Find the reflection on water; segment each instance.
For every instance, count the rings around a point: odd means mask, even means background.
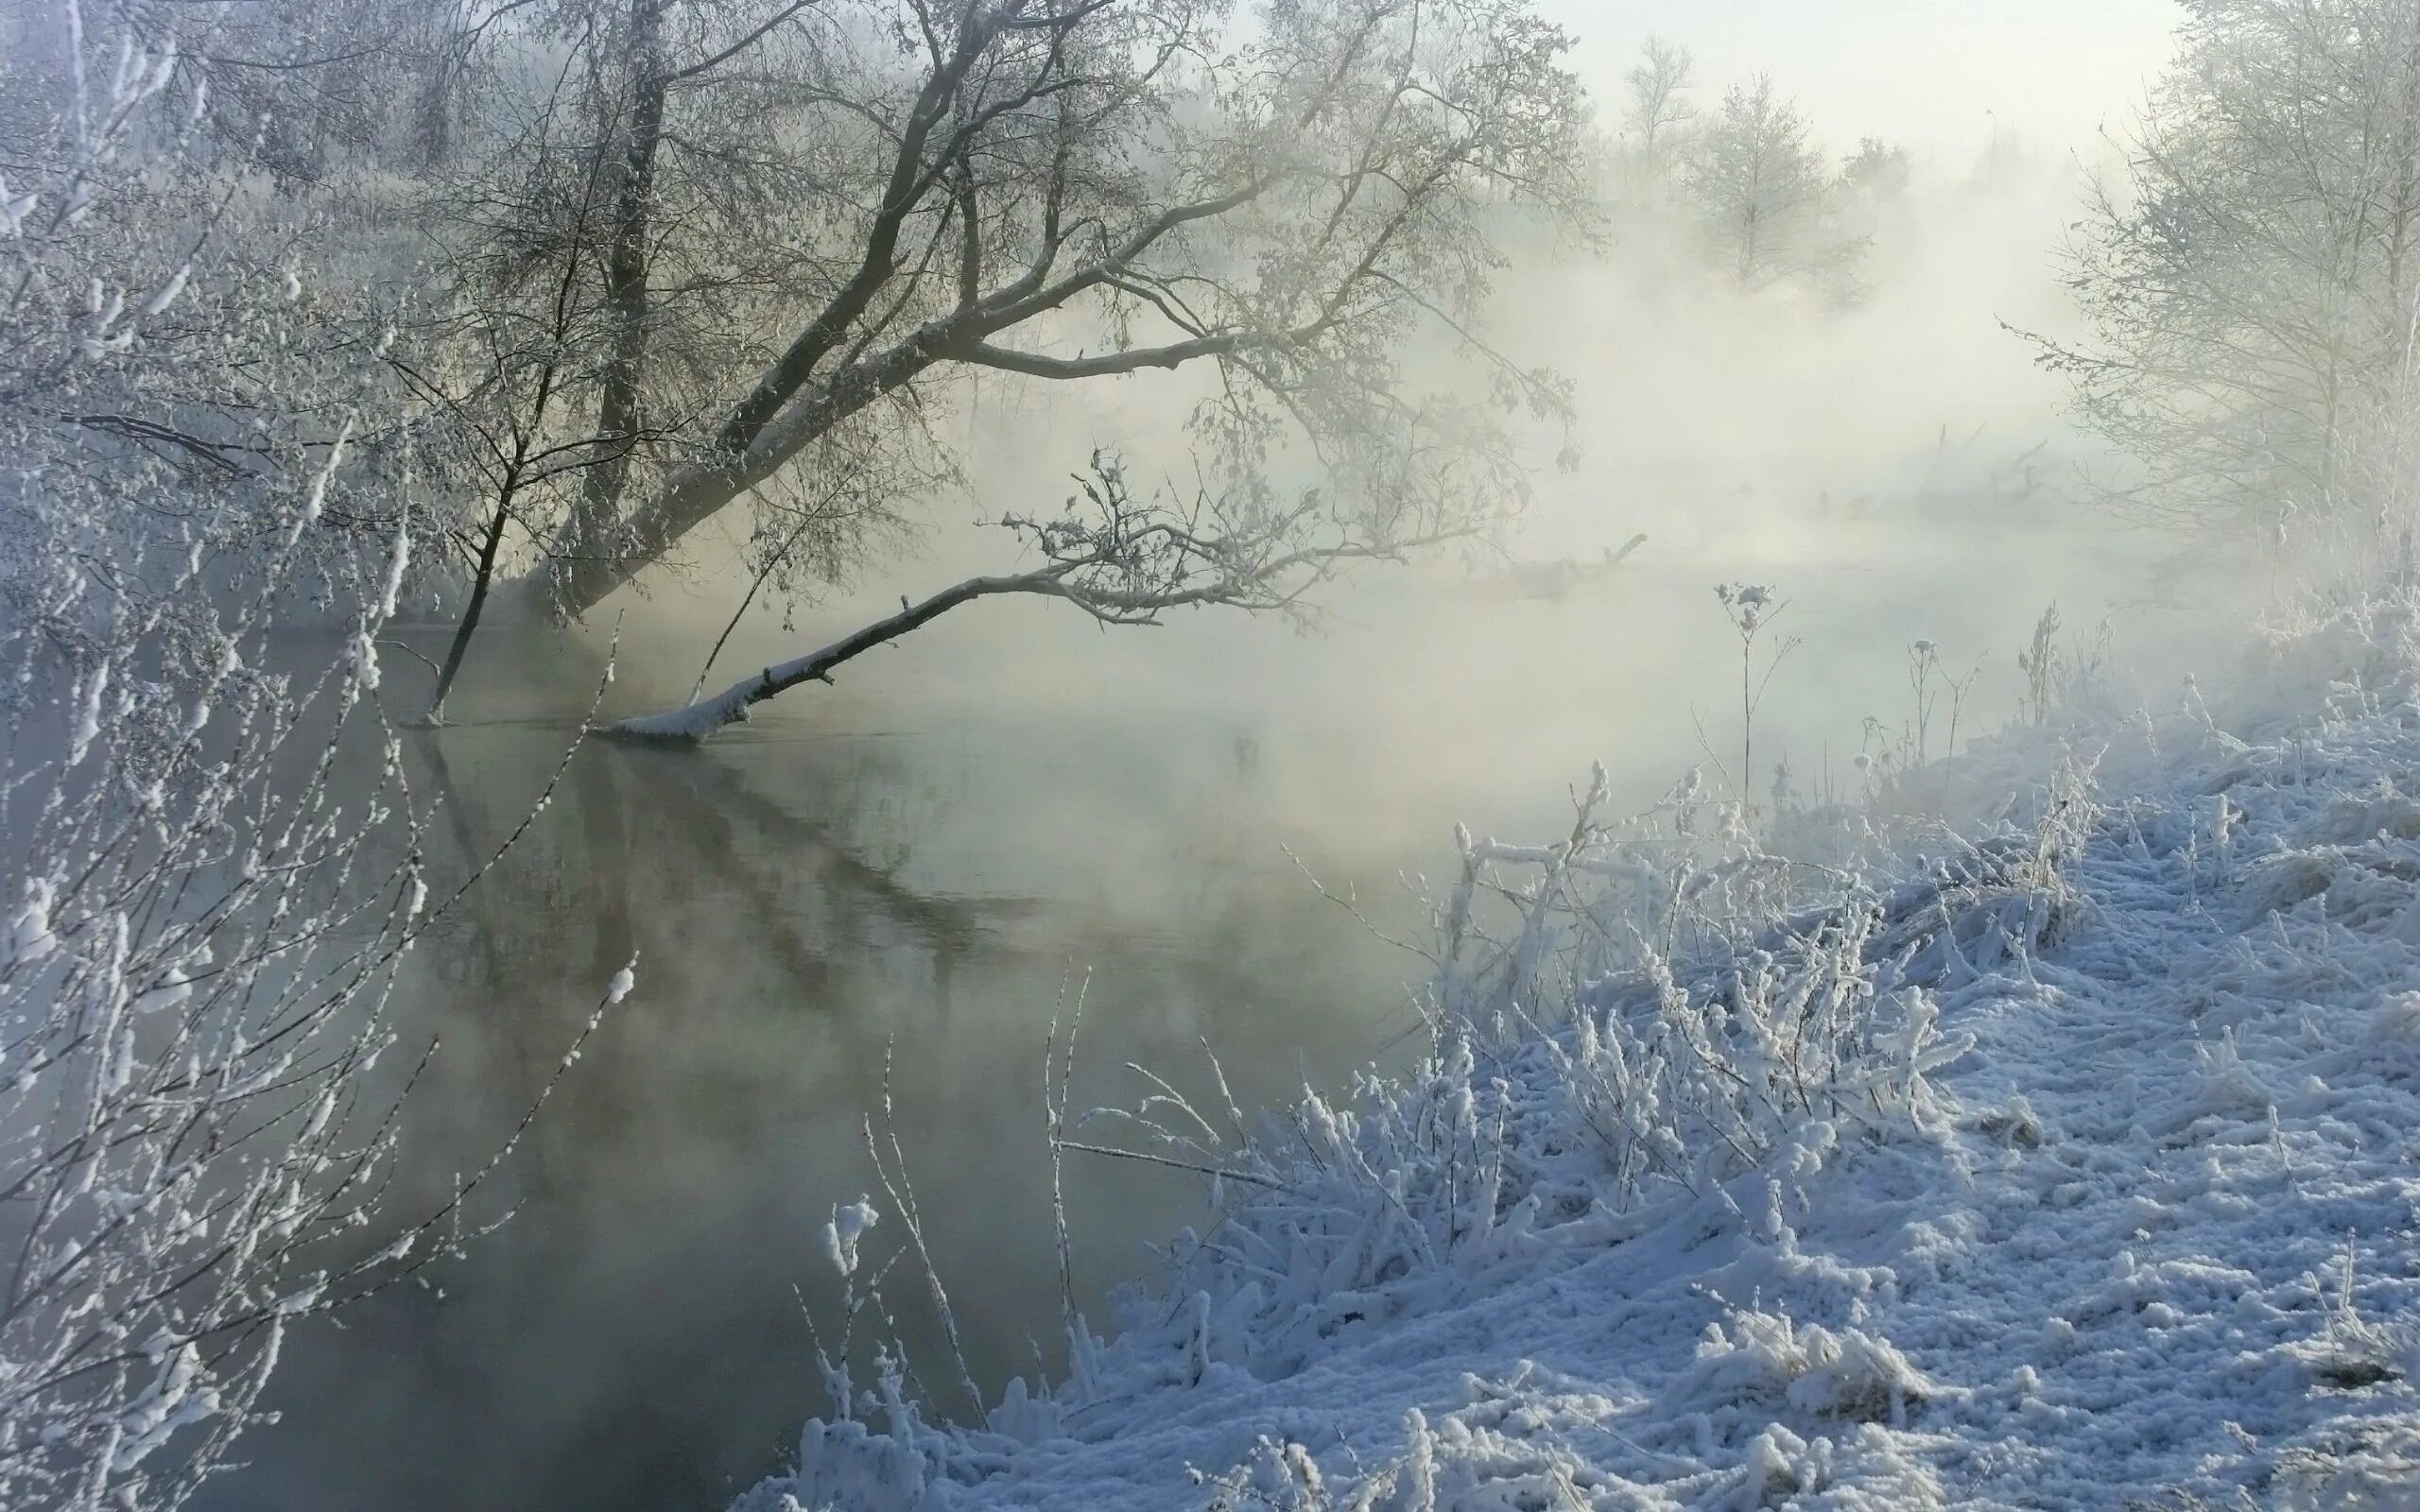
[[[1522,837],[1561,829],[1564,785],[1604,756],[1624,797],[1651,796],[1702,756],[1689,700],[1737,674],[1699,569],[1686,581],[1560,602],[1485,606],[1414,594],[1357,600],[1322,643],[1235,619],[1112,638],[1024,605],[950,618],[869,665],[695,751],[584,747],[539,826],[419,953],[402,1021],[408,1037],[442,1036],[437,1072],[412,1103],[400,1212],[492,1151],[633,950],[640,981],[500,1177],[518,1216],[454,1263],[294,1339],[275,1394],[285,1421],[245,1441],[252,1468],[212,1493],[216,1508],[707,1508],[778,1463],[817,1397],[802,1305],[830,1321],[836,1297],[816,1234],[832,1207],[874,1186],[862,1131],[890,1074],[897,1125],[976,1379],[988,1388],[1055,1360],[1059,1312],[1039,1091],[1045,1036],[1064,997],[1090,973],[1076,1106],[1132,1100],[1130,1059],[1202,1087],[1206,1041],[1246,1106],[1285,1098],[1305,1075],[1330,1083],[1410,1020],[1402,987],[1418,966],[1317,897],[1281,844],[1392,928],[1418,928],[1396,869],[1443,866],[1450,823]],[[1919,567],[1896,576],[1847,566],[1796,580],[1793,627],[1810,643],[1765,715],[1804,752],[1893,705],[1912,634],[1969,656],[2014,648],[2048,593],[2004,569],[1983,593]],[[451,795],[436,838],[458,868],[493,848],[561,753],[564,720],[477,721],[527,711],[509,689],[413,747],[421,782]],[[1141,1166],[1096,1161],[1070,1168],[1079,1294],[1098,1318],[1108,1286],[1150,1275],[1150,1243],[1198,1218],[1199,1189]],[[890,1288],[911,1356],[929,1382],[951,1381],[917,1285]]]

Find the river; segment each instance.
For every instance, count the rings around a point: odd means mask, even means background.
[[[1131,1103],[1150,1091],[1130,1060],[1212,1099],[1211,1054],[1247,1108],[1406,1053],[1421,964],[1318,893],[1313,873],[1383,929],[1419,937],[1418,871],[1446,874],[1453,823],[1524,840],[1559,833],[1592,757],[1608,761],[1620,799],[1645,800],[1737,737],[1737,651],[1709,591],[1722,564],[1644,554],[1617,576],[1557,599],[1513,599],[1403,578],[1346,592],[1320,634],[1214,614],[1109,635],[1049,605],[977,605],[689,751],[586,745],[535,828],[421,950],[397,1020],[406,1041],[444,1040],[410,1111],[399,1214],[497,1145],[618,968],[636,952],[638,988],[614,1011],[501,1177],[513,1217],[451,1262],[290,1341],[265,1426],[206,1503],[248,1509],[711,1508],[780,1462],[819,1399],[807,1320],[833,1330],[839,1299],[818,1234],[835,1203],[875,1194],[877,1254],[906,1237],[865,1152],[865,1123],[889,1109],[973,1375],[985,1388],[1056,1366],[1060,1309],[1042,1102],[1044,1041],[1084,1001],[1075,1105]],[[1927,636],[1958,668],[1982,662],[1967,732],[2008,714],[2017,685],[2014,652],[2061,574],[2060,552],[1939,544],[1791,568],[1785,631],[1804,637],[1759,712],[1764,747],[1788,750],[1803,792],[1845,781],[1862,716],[1904,717],[1906,644]],[[506,648],[457,700],[454,726],[413,741],[415,783],[448,796],[429,844],[458,870],[513,826],[575,729],[592,661],[497,671]],[[1078,1298],[1098,1319],[1115,1285],[1151,1278],[1154,1244],[1204,1212],[1200,1182],[1142,1165],[1073,1156],[1066,1185]],[[909,1358],[945,1409],[961,1407],[923,1283],[903,1264],[886,1285]],[[655,606],[635,611],[614,709],[679,694],[686,675],[641,650]],[[2088,626],[2133,568],[2064,593],[2070,622]],[[790,638],[759,631],[730,671],[847,619],[843,604]]]

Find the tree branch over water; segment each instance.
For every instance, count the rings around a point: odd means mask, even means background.
[[[1048,520],[1008,515],[999,522],[1045,559],[1024,573],[969,577],[888,615],[823,647],[760,671],[678,710],[618,721],[605,732],[629,738],[695,742],[747,717],[752,707],[808,681],[830,681],[835,668],[975,600],[1011,593],[1062,599],[1107,626],[1154,626],[1171,610],[1223,606],[1250,611],[1306,615],[1305,594],[1356,560],[1402,560],[1412,552],[1475,536],[1482,524],[1466,516],[1415,508],[1376,520],[1335,512],[1316,488],[1278,506],[1259,494],[1241,500],[1199,490],[1182,505],[1166,492],[1140,499],[1132,492],[1121,462],[1098,453],[1063,515]]]

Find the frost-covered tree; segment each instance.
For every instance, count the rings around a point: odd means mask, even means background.
[[[1837,223],[1838,181],[1824,153],[1810,140],[1810,127],[1790,101],[1777,94],[1770,77],[1760,76],[1747,85],[1734,86],[1696,136],[1684,173],[1684,187],[1701,221],[1711,255],[1741,287],[1759,288],[1786,280],[1804,281],[1835,292],[1851,284],[1867,244]]]
[[[466,592],[430,713],[438,718],[494,586],[529,559],[576,558],[614,514],[631,478],[657,477],[700,445],[732,367],[761,356],[754,334],[788,301],[810,297],[819,271],[791,234],[790,208],[823,192],[814,140],[764,126],[813,87],[804,6],[559,0],[475,38],[473,63],[500,81],[452,141],[450,160],[399,184],[380,181],[364,193],[397,207],[413,233],[391,260],[406,271],[394,302],[410,313],[387,358],[425,410],[421,454],[458,505]],[[778,590],[837,576],[893,533],[892,498],[931,478],[916,466],[914,424],[844,426],[751,497],[748,565]]]
[[[2163,518],[2220,526],[2303,520],[2399,520],[2410,508],[2409,431],[2416,288],[2420,286],[2420,7],[2408,0],[2189,0],[2179,58],[2156,87],[2128,140],[2118,180],[2096,184],[2069,254],[2068,276],[2088,332],[2074,342],[2034,338],[2044,363],[2070,378],[2080,415],[2135,464],[2113,490],[2118,503]]]
[[[1517,502],[1522,479],[1499,409],[1563,416],[1564,386],[1476,345],[1479,392],[1430,394],[1405,383],[1398,352],[1424,327],[1460,340],[1500,257],[1495,239],[1516,201],[1566,223],[1588,218],[1583,96],[1562,60],[1569,40],[1518,0],[1302,0],[1238,16],[1187,0],[839,0],[818,6],[638,3],[533,12],[529,37],[576,23],[590,89],[562,181],[585,180],[587,158],[606,157],[602,246],[589,274],[614,335],[577,406],[587,445],[614,455],[587,471],[564,529],[525,544],[564,610],[582,613],[728,511],[750,524],[756,572],[810,583],[852,562],[847,547],[953,467],[936,425],[982,376],[1076,386],[1172,369],[1202,374],[1181,391],[1206,494],[1218,501],[1229,559],[1366,557],[1486,526]]]
[[[390,430],[371,354],[320,319],[258,163],[209,133],[207,15],[67,1],[36,48],[0,59],[0,1505],[156,1508],[184,1502],[253,1422],[286,1331],[449,1249],[458,1203],[393,1228],[379,1218],[413,1059],[399,1049],[386,1011],[407,947],[433,914],[405,764],[379,709],[379,640],[414,547],[408,514],[380,502],[393,479],[359,460]]]
[[[1872,137],[1861,138],[1858,150],[1843,160],[1841,176],[1842,187],[1851,194],[1875,202],[1889,202],[1907,193],[1912,175],[1905,149]]]

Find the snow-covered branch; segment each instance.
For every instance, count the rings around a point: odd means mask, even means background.
[[[1336,516],[1316,490],[1274,509],[1259,500],[1244,507],[1199,490],[1185,503],[1163,493],[1139,498],[1130,489],[1122,463],[1098,453],[1064,513],[1050,520],[1007,515],[999,523],[1045,560],[1027,572],[966,578],[829,644],[787,662],[769,665],[681,709],[617,721],[606,732],[631,738],[695,742],[747,717],[752,707],[807,681],[825,680],[842,664],[975,600],[1011,593],[1062,599],[1105,625],[1150,626],[1173,610],[1223,606],[1253,612],[1307,613],[1305,595],[1356,560],[1390,560],[1476,533],[1479,523],[1450,520],[1392,531]]]
[[[182,17],[68,6],[65,98],[0,90],[10,151],[0,258],[8,333],[0,356],[0,826],[10,861],[0,876],[0,1506],[170,1509],[193,1495],[254,1423],[287,1330],[457,1248],[459,1198],[415,1225],[381,1227],[405,1104],[429,1057],[403,1049],[389,1011],[408,951],[439,912],[421,840],[426,812],[381,706],[380,636],[424,540],[386,498],[353,438],[387,430],[370,351],[345,352],[292,266],[275,263],[281,229],[247,217],[245,188],[259,161],[185,150],[205,91],[179,94]]]

